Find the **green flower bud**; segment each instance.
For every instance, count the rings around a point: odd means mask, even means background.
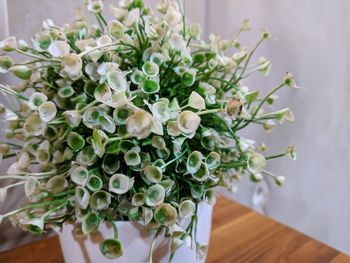
[[[92,194],[90,199],[89,204],[91,208],[98,211],[107,209],[109,206],[111,202],[111,194],[105,191],[98,191]]]
[[[0,73],[7,73],[10,68],[14,65],[14,62],[11,57],[7,56],[0,56]]]
[[[265,157],[258,153],[251,153],[248,158],[247,162],[247,166],[250,172],[251,172],[254,174],[262,172],[266,166],[266,161]]]
[[[115,174],[120,167],[120,162],[117,155],[111,154],[105,154],[103,159],[102,168],[106,173],[110,175]],[[106,150],[108,146],[109,145],[107,145]]]
[[[134,182],[134,178],[131,178],[123,174],[116,174],[112,176],[109,181],[109,191],[118,194],[124,194],[128,192],[133,186]]]
[[[175,224],[177,219],[177,213],[176,209],[169,204],[165,203],[163,203],[157,207],[154,213],[154,219],[160,224],[166,226],[170,226]]]
[[[64,176],[58,175],[49,179],[46,184],[46,189],[52,193],[54,194],[62,192],[66,189],[67,189],[69,185],[68,182]]]
[[[209,170],[213,170],[217,168],[220,164],[221,157],[220,156],[217,152],[211,152],[207,157],[205,161],[206,164]]]
[[[89,173],[87,169],[81,166],[77,166],[72,168],[69,173],[70,173],[70,177],[73,182],[78,185],[84,186],[86,183],[89,177]]]
[[[150,79],[144,82],[141,88],[142,91],[146,94],[153,94],[158,92],[160,88],[158,81],[157,81]]]
[[[73,88],[71,87],[73,86],[67,86],[59,88],[58,93],[58,95],[62,98],[67,98],[72,97],[75,92]]]
[[[100,245],[100,250],[101,252],[106,258],[111,259],[115,259],[120,257],[123,255],[123,251],[121,242],[117,239],[105,239]]]
[[[97,231],[100,223],[100,219],[97,214],[93,213],[88,213],[88,214],[84,216],[82,223],[82,230],[85,235],[89,235]]]
[[[137,152],[133,150],[129,150],[129,151],[125,153],[124,158],[125,161],[128,166],[135,166],[140,164],[141,163],[141,159],[138,153],[139,152]]]
[[[132,200],[131,202],[133,206],[135,206],[139,207],[144,205],[146,196],[145,193],[137,193],[133,195]]]
[[[203,162],[200,166],[199,170],[193,174],[192,173],[193,178],[200,182],[204,181],[208,179],[209,175],[210,174],[208,169],[206,165]]]
[[[10,68],[10,71],[16,76],[21,79],[26,80],[30,79],[32,75],[32,69],[27,66],[22,65],[18,65]]]
[[[89,190],[93,192],[96,192],[102,189],[103,187],[103,182],[101,178],[95,175],[91,175],[88,179],[86,185]]]
[[[180,217],[185,219],[187,218],[191,218],[194,214],[196,210],[196,206],[194,202],[190,200],[186,200],[182,202],[181,202],[179,206],[179,215]]]
[[[82,187],[78,186],[75,190],[75,200],[80,208],[83,209],[87,209],[87,208],[89,204],[90,196],[89,191]]]
[[[163,203],[165,198],[165,191],[163,187],[161,185],[157,184],[149,187],[146,193],[146,197],[145,202],[148,206],[154,207],[152,206],[157,206]]]
[[[148,165],[144,168],[143,172],[143,176],[144,174],[146,180],[151,183],[157,183],[161,181],[162,179],[162,172],[161,168],[152,165]]]
[[[70,132],[67,139],[67,143],[70,148],[75,151],[78,151],[82,149],[85,145],[85,141],[83,137],[79,134],[75,132]]]
[[[130,78],[133,83],[137,85],[142,85],[146,79],[145,74],[141,71],[137,69],[135,69],[131,75]]]
[[[147,61],[142,67],[142,71],[149,77],[153,78],[158,76],[159,72],[159,68],[157,64],[153,62],[149,61]]]
[[[189,156],[187,160],[186,167],[187,167],[187,171],[192,174],[196,173],[200,168],[202,164],[203,155],[198,151],[193,151]]]
[[[97,155],[95,153],[94,148],[90,145],[85,147],[79,152],[79,153],[77,157],[77,161],[83,165],[90,166],[95,163],[97,159]]]

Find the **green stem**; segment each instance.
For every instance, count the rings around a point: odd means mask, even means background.
[[[224,163],[219,166],[219,167],[228,169],[233,168],[237,168],[244,167],[248,164],[247,163],[246,161],[240,161],[240,162]]]
[[[285,83],[283,82],[280,84],[275,88],[268,93],[259,104],[252,116],[245,124],[237,128],[237,130],[243,129],[244,128],[250,124],[255,118],[260,109],[263,105],[269,98],[270,97],[276,92],[284,86],[285,86]]]
[[[280,153],[282,154],[278,154],[265,157],[266,160],[274,159],[279,158],[286,156],[286,153]]]
[[[29,98],[13,90],[12,90],[9,88],[1,84],[0,85],[0,90],[4,91],[4,92],[17,97],[23,100],[29,101]]]
[[[30,209],[37,208],[41,207],[48,206],[61,203],[68,200],[68,198],[64,199],[58,200],[56,200],[45,202],[41,202],[28,205],[18,209],[10,212],[6,214],[0,216],[3,219],[16,214]]]
[[[151,246],[149,251],[148,260],[147,262],[149,263],[153,263],[153,259],[152,259],[154,247],[158,237],[162,231],[164,229],[161,227],[160,226],[156,233],[152,241]]]
[[[257,43],[253,49],[249,54],[245,63],[239,77],[237,79],[234,84],[238,83],[242,78],[242,77],[244,74],[251,59],[253,55],[257,49],[264,40],[264,38],[261,38]]]
[[[189,150],[187,149],[183,152],[177,157],[168,162],[161,167],[161,169],[163,169],[172,163],[176,161],[182,157],[184,154],[185,156],[185,153]]]
[[[11,158],[17,156],[17,154],[15,153],[11,153],[13,154],[6,154],[2,156],[2,159],[6,159]]]
[[[224,110],[220,108],[218,109],[214,109],[203,111],[197,113],[197,115],[202,115],[221,112]]]
[[[43,58],[34,54],[29,53],[21,50],[20,49],[16,49],[16,53],[17,52],[24,55],[38,59],[42,61],[53,62],[61,62],[60,60],[54,59],[49,59]]]

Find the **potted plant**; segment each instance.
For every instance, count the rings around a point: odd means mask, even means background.
[[[140,0],[121,0],[117,6],[110,6],[115,19],[108,21],[103,17],[103,1],[85,1],[90,12],[95,15],[98,25],[91,24],[80,12],[73,24],[59,27],[50,20],[43,21],[43,29],[33,36],[32,45],[11,36],[0,42],[0,49],[8,54],[0,55],[0,73],[11,72],[24,82],[16,86],[0,85],[1,94],[17,99],[17,107],[0,106],[0,111],[7,124],[6,138],[16,140],[0,143],[1,159],[12,159],[13,163],[0,179],[12,179],[17,182],[0,188],[0,200],[4,201],[10,188],[22,186],[29,201],[28,205],[1,215],[0,220],[9,219],[16,225],[35,234],[41,234],[51,229],[62,231],[61,240],[66,262],[102,262],[106,259],[114,259],[118,262],[144,262],[178,259],[188,262],[204,261],[210,233],[211,208],[216,198],[215,189],[220,186],[231,190],[242,175],[249,174],[253,182],[258,182],[266,175],[273,178],[277,185],[282,185],[284,178],[268,172],[265,167],[268,159],[286,156],[295,157],[294,147],[290,146],[283,154],[264,156],[264,146],[256,148],[251,141],[237,134],[251,124],[261,125],[269,131],[275,125],[275,121],[293,120],[293,113],[288,109],[264,112],[261,108],[266,104],[273,105],[274,93],[285,86],[296,87],[292,75],[288,72],[280,84],[265,96],[261,96],[259,90],[249,90],[242,82],[256,71],[268,75],[271,63],[263,57],[252,64],[253,54],[260,44],[272,37],[265,29],[253,50],[241,48],[237,39],[239,34],[250,29],[249,22],[245,21],[237,34],[230,41],[211,35],[209,43],[202,40],[200,26],[186,24],[184,5],[168,0],[158,2],[158,16]],[[11,57],[11,53],[18,53],[29,59],[17,62]]]

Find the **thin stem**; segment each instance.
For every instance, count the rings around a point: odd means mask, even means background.
[[[10,154],[6,154],[2,156],[2,159],[8,159],[14,157],[18,156],[17,155],[16,153],[12,153]]]
[[[60,60],[54,59],[49,59],[43,58],[34,54],[29,53],[21,50],[20,49],[16,49],[17,52],[24,55],[38,59],[42,61],[55,62],[61,62]]]
[[[247,163],[246,161],[240,161],[240,162],[224,163],[219,166],[219,167],[228,169],[233,168],[237,168],[244,167],[248,164]]]
[[[181,157],[185,155],[185,153],[189,150],[187,149],[177,157],[168,162],[161,167],[161,169],[163,169],[172,163],[176,161],[181,158]]]
[[[102,44],[104,45],[97,46],[93,48],[80,53],[79,56],[82,57],[97,50],[104,48],[115,46],[119,45],[118,44],[117,42],[111,42],[113,43]]]
[[[3,188],[8,189],[9,189],[17,186],[25,184],[25,182],[21,181],[23,182],[19,182],[12,184],[8,185]]]
[[[12,90],[8,87],[1,84],[0,85],[0,90],[4,91],[4,92],[17,97],[20,99],[24,100],[29,101],[29,98],[13,90]]]
[[[282,154],[278,154],[265,157],[266,160],[274,159],[283,157],[287,155],[286,153],[280,153]]]
[[[108,139],[108,143],[121,140],[127,139],[133,137],[133,135],[127,134],[126,135],[118,137],[113,137]]]
[[[186,39],[186,13],[185,0],[181,0],[180,4],[181,4],[182,9],[182,13],[183,29],[182,30],[183,38]]]
[[[158,237],[162,231],[163,229],[161,226],[157,231],[152,241],[151,246],[149,251],[148,260],[147,262],[149,263],[153,263],[153,259],[152,259],[154,247]]]
[[[268,93],[259,104],[252,116],[245,124],[237,128],[237,130],[243,129],[244,128],[250,124],[255,118],[260,109],[263,105],[269,98],[270,97],[276,92],[284,86],[285,86],[285,83],[283,82],[280,84],[275,88]]]
[[[221,112],[224,110],[221,108],[219,109],[214,109],[203,111],[197,113],[197,115],[202,115]]]
[[[30,209],[37,208],[41,207],[48,206],[60,203],[69,199],[67,197],[66,199],[56,200],[44,202],[41,202],[28,205],[18,209],[10,212],[6,214],[0,216],[1,219],[3,219],[16,214]]]
[[[251,59],[253,55],[257,49],[264,40],[264,38],[261,38],[257,43],[251,52],[250,52],[244,65],[240,75],[235,82],[235,84],[242,79],[243,74],[244,74]]]

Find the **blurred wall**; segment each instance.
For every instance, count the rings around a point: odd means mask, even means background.
[[[241,135],[256,138],[258,142],[263,141],[268,145],[270,153],[278,153],[283,151],[288,144],[296,144],[298,154],[297,161],[293,162],[287,159],[279,159],[270,162],[268,169],[278,175],[283,175],[287,177],[285,186],[276,189],[271,182],[259,189],[243,180],[238,192],[230,196],[249,206],[254,206],[254,200],[258,207],[272,217],[336,248],[350,254],[350,208],[348,200],[350,199],[350,155],[349,148],[350,120],[348,116],[350,95],[350,37],[350,22],[348,13],[350,9],[350,1],[346,0],[244,0],[227,0],[209,1],[209,25],[208,32],[214,32],[229,38],[238,29],[243,19],[251,18],[253,30],[242,37],[243,44],[251,47],[253,42],[258,38],[260,27],[267,27],[276,40],[264,44],[255,57],[263,55],[272,60],[273,66],[269,78],[257,77],[246,83],[253,89],[262,88],[265,92],[279,83],[286,71],[293,72],[298,83],[303,89],[297,91],[286,89],[280,92],[279,108],[290,106],[296,115],[296,122],[292,125],[286,124],[276,128],[271,134],[267,134],[259,127],[244,131]],[[260,192],[266,201],[261,200]]]

